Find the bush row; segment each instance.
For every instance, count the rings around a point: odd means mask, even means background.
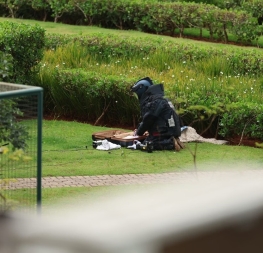
[[[187,28],[192,27],[200,29],[200,36],[202,36],[202,30],[209,30],[211,40],[215,38],[228,42],[229,33],[233,34],[237,40],[243,43],[249,43],[254,40],[257,40],[262,33],[262,28],[256,19],[252,18],[252,14],[256,16],[260,15],[254,9],[261,7],[263,4],[258,1],[252,3],[248,5],[244,5],[244,10],[240,11],[221,9],[214,5],[210,5],[201,3],[174,2],[168,1],[166,2],[154,0],[143,1],[139,0],[132,1],[122,0],[91,0],[87,1],[79,0],[65,0],[61,1],[55,0],[51,1],[39,0],[32,0],[27,2],[23,1],[7,1],[1,4],[9,10],[12,16],[15,16],[15,12],[20,9],[29,12],[25,5],[34,10],[44,14],[44,21],[48,16],[52,16],[57,23],[60,18],[63,22],[78,24],[96,25],[109,28],[128,29],[139,30],[145,32],[150,32],[160,34],[166,34],[183,36],[184,30]],[[25,17],[27,13],[20,13],[21,16]]]
[[[229,48],[223,49],[212,47],[201,48],[192,44],[182,44],[169,41],[165,41],[159,39],[131,38],[115,36],[111,35],[111,37],[100,34],[80,37],[72,37],[61,35],[47,35],[46,40],[46,49],[51,49],[55,50],[58,46],[62,46],[72,42],[80,43],[81,45],[86,47],[90,54],[96,56],[104,60],[110,59],[111,56],[123,58],[131,58],[135,55],[144,57],[150,55],[157,50],[161,50],[165,53],[169,53],[173,57],[175,61],[191,63],[192,64],[196,64],[196,62],[203,61],[217,56],[224,57],[232,70],[233,74],[262,76],[263,70],[263,52],[260,50],[248,50],[236,47],[232,49]]]
[[[139,107],[137,99],[129,92],[131,83],[136,82],[133,80],[118,76],[114,76],[104,75],[103,73],[91,72],[80,69],[68,69],[66,70],[56,69],[54,73],[53,69],[48,76],[49,80],[43,79],[40,85],[45,89],[45,112],[60,116],[79,120],[91,123],[97,125],[125,125],[134,126],[137,124],[139,116]]]
[[[32,71],[33,67],[39,63],[43,57],[45,38],[45,33],[44,29],[36,25],[34,26],[9,22],[0,22],[0,78],[4,81],[20,83],[25,84],[29,81],[32,75]]]
[[[95,124],[118,124],[136,127],[140,117],[138,100],[129,93],[130,85],[137,80],[123,76],[109,75],[94,71],[93,72],[82,69],[68,69],[52,68],[49,75],[36,74],[34,84],[44,87],[46,113],[50,113],[85,121]],[[212,48],[204,49],[189,45],[177,44],[165,42],[160,39],[151,41],[141,38],[137,40],[117,37],[109,37],[101,35],[96,35],[82,38],[78,37],[50,36],[46,37],[46,46],[54,50],[58,47],[71,43],[76,43],[87,48],[90,55],[105,63],[111,57],[126,59],[132,58],[136,55],[146,56],[158,50],[170,55],[174,60],[187,61],[194,65],[212,57],[225,56],[231,64],[234,70],[240,73],[244,70],[244,75],[253,75],[262,76],[262,56],[258,50],[220,50]],[[217,87],[217,91],[200,89],[196,87],[193,92],[187,93],[177,91],[177,96],[173,97],[173,101],[176,105],[185,124],[194,126],[201,132],[209,130],[227,138],[233,134],[237,135],[244,134],[249,137],[262,138],[263,121],[262,117],[263,113],[261,105],[238,100],[235,93],[231,94],[223,88]],[[32,66],[41,60],[42,49],[37,47],[41,54],[35,53],[34,58],[29,47],[23,44],[26,38],[21,36],[19,46],[16,38],[11,44],[17,48],[3,51],[0,55],[4,61],[10,56],[18,66],[20,61],[25,60],[26,54],[29,50],[29,62],[27,66]],[[174,94],[174,84],[170,83],[166,88],[167,94]],[[25,47],[25,55],[17,57],[16,50],[21,50],[21,44]],[[20,71],[19,80],[25,80],[28,75],[27,71]],[[39,65],[35,68],[29,67],[30,70],[38,70]],[[6,45],[5,49],[13,48]],[[26,68],[21,62],[21,67]],[[0,67],[8,65],[0,64]],[[25,73],[24,78],[21,73]],[[7,74],[3,72],[2,76]],[[12,75],[13,81],[15,75]]]
[[[114,122],[124,125],[136,127],[140,115],[138,105],[138,101],[129,95],[129,86],[137,80],[115,75],[108,76],[98,72],[87,72],[86,70],[74,69],[63,70],[58,68],[54,75],[52,70],[49,76],[50,80],[41,79],[42,86],[46,84],[45,91],[46,110],[57,115],[75,118],[94,123],[103,124],[114,124]],[[96,58],[98,62],[104,63],[119,59],[126,60],[132,59],[135,55],[143,57],[150,56],[159,50],[165,55],[170,55],[173,61],[186,62],[191,66],[197,65],[212,58],[223,57],[231,67],[233,75],[257,76],[261,79],[263,67],[263,53],[259,50],[246,50],[242,48],[227,49],[203,48],[188,44],[179,44],[158,39],[150,41],[144,38],[133,39],[123,38],[116,36],[93,35],[88,37],[73,37],[57,35],[48,35],[46,43],[47,50],[55,50],[59,47],[63,47],[71,43],[85,47],[90,55]],[[263,114],[262,108],[255,103],[247,107],[247,101],[238,99],[238,92],[230,92],[219,87],[214,90],[204,90],[198,87],[188,94],[181,91],[177,86],[176,91],[177,96],[172,97],[185,124],[194,126],[200,132],[206,131],[215,135],[219,134],[224,137],[242,134],[245,128],[245,136],[262,138],[261,130],[263,126],[263,120],[258,116]],[[167,86],[166,94],[175,94],[174,83]],[[222,70],[219,66],[217,72],[212,75],[219,75]],[[251,121],[247,123],[247,115],[251,115]],[[228,120],[231,115],[235,121]]]
[[[34,76],[33,67],[36,67],[43,57],[45,38],[44,40],[45,33],[43,29],[37,26],[32,26],[7,22],[0,22],[0,81],[25,84],[30,84],[30,79]],[[0,100],[0,143],[5,142],[10,142],[13,148],[21,149],[26,149],[26,141],[28,138],[28,133],[26,129],[17,119],[22,113],[17,104],[18,101],[11,99]]]
[[[138,79],[122,77],[115,75],[108,76],[97,72],[91,72],[80,69],[57,69],[48,82],[44,79],[41,84],[44,88],[45,92],[46,111],[48,108],[52,114],[62,117],[69,117],[98,125],[119,126],[136,127],[140,119],[139,104],[137,98],[130,93],[130,86]],[[263,105],[245,101],[237,101],[233,92],[233,100],[229,95],[228,91],[218,89],[217,94],[212,93],[208,90],[205,92],[198,88],[194,92],[180,96],[180,90],[177,90],[179,97],[173,97],[172,102],[176,105],[177,111],[180,115],[184,124],[193,126],[201,133],[209,133],[209,135],[225,137],[227,139],[236,136],[242,136],[263,139]],[[166,88],[166,94],[174,93],[174,86],[168,85]]]
[[[228,105],[225,111],[220,118],[220,134],[228,138],[237,136],[246,137],[258,138],[263,140],[263,104],[247,103],[233,103]]]

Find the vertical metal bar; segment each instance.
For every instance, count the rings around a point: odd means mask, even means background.
[[[37,209],[39,213],[41,212],[42,196],[42,128],[43,108],[43,88],[38,94],[38,126],[37,145]]]

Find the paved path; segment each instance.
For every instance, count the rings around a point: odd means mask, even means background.
[[[71,176],[67,177],[62,176],[56,177],[42,177],[42,188],[48,188],[71,187],[94,187],[99,186],[120,185],[143,184],[166,183],[176,182],[177,183],[182,183],[186,181],[186,178],[188,183],[192,180],[195,181],[199,179],[213,179],[228,176],[262,177],[263,177],[263,170],[248,170],[244,171],[223,171],[201,172],[196,173],[194,172],[176,172],[172,173],[150,174],[137,174],[115,175],[87,176]],[[36,178],[17,178],[14,182],[10,182],[8,186],[9,189],[13,189],[32,188],[36,187]]]

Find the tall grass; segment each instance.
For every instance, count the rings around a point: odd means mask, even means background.
[[[249,73],[249,68],[246,74],[240,69],[233,67],[233,58],[229,61],[225,56],[218,54],[204,59],[202,52],[195,57],[191,52],[186,56],[181,52],[170,53],[168,49],[161,50],[157,49],[148,54],[130,54],[118,56],[112,50],[106,55],[96,50],[92,50],[75,42],[56,49],[46,51],[36,82],[46,89],[45,95],[49,105],[45,104],[53,114],[69,117],[98,125],[124,125],[135,128],[140,120],[139,105],[136,99],[128,94],[129,87],[140,78],[147,76],[151,77],[155,83],[162,83],[165,88],[165,93],[173,102],[182,118],[184,124],[192,126],[200,133],[209,132],[214,136],[238,135],[242,134],[243,128],[247,129],[247,135],[252,135],[258,138],[263,134],[257,125],[261,126],[260,111],[259,107],[263,93],[262,78]],[[226,118],[227,114],[234,118],[240,115],[241,119],[238,131],[234,121],[230,127],[220,123],[222,118]],[[254,120],[250,125],[246,126],[246,115],[250,115]],[[239,103],[246,109],[239,111],[234,108]],[[244,105],[251,103],[249,108]],[[244,64],[250,66],[245,61]]]
[[[113,55],[108,55],[108,59],[104,60],[105,56],[97,55],[91,55],[86,47],[81,46],[77,43],[73,43],[53,50],[46,51],[42,61],[39,76],[40,82],[44,85],[46,84],[53,85],[52,78],[57,69],[73,69],[80,68],[84,70],[109,75],[114,75],[121,76],[128,79],[140,78],[145,76],[149,76],[153,79],[155,83],[163,83],[166,88],[166,94],[175,98],[181,97],[182,98],[193,99],[193,95],[209,97],[217,96],[228,97],[232,102],[237,101],[243,101],[261,103],[262,95],[262,79],[247,75],[241,75],[237,70],[230,67],[227,60],[221,56],[212,57],[206,61],[200,60],[191,62],[183,61],[181,62],[175,59],[173,55],[163,51],[156,50],[155,52],[144,57],[135,55],[132,57],[124,57],[120,58]]]

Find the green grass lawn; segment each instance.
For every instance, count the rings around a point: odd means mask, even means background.
[[[130,150],[124,147],[120,149],[108,151],[100,151],[92,147],[92,133],[108,130],[111,128],[94,126],[85,123],[53,120],[43,120],[43,143],[42,147],[43,151],[42,173],[43,177],[48,176],[71,176],[94,175],[149,173],[180,172],[199,170],[197,171],[210,171],[214,170],[221,171],[232,169],[241,171],[245,169],[262,169],[263,159],[263,149],[244,146],[221,145],[206,143],[190,143],[186,144],[186,148],[179,152],[169,151],[155,151],[151,153],[143,152],[139,150]],[[72,199],[78,199],[85,202],[104,197],[109,193],[114,194],[124,191],[126,189],[142,187],[144,186],[106,186],[102,187],[71,187],[61,188],[43,189],[42,196],[43,209],[47,208],[57,203],[66,204],[70,204]],[[21,189],[17,190],[9,191],[7,197],[10,196],[11,201],[18,201],[26,205],[35,205],[35,192],[32,196],[32,189]],[[22,168],[16,170],[15,177],[27,177],[27,170]],[[196,148],[196,169],[194,162],[192,153],[194,153]]]
[[[115,186],[109,186],[87,187],[74,187],[52,188],[42,188],[42,212],[45,213],[51,207],[59,205],[71,207],[73,201],[77,201],[80,203],[86,202],[84,203],[92,202],[95,200],[102,200],[108,196],[117,194],[121,193],[125,190],[132,190],[144,188],[149,187],[146,185],[119,185]],[[17,189],[19,190],[5,191],[1,193],[7,198],[10,205],[16,208],[16,206],[21,207],[28,209],[28,207],[32,208],[37,204],[35,199],[36,193],[35,189]]]
[[[197,144],[197,167],[199,170],[220,169],[227,169],[224,164],[230,167],[239,164],[247,164],[249,168],[254,167],[260,169],[263,163],[263,149],[241,146],[219,145],[207,143],[190,143],[186,145],[186,149],[181,150],[180,152],[166,151],[155,151],[152,153],[143,152],[138,150],[132,150],[125,148],[109,151],[101,151],[97,150],[92,147],[92,133],[110,129],[105,127],[98,127],[83,123],[50,120],[45,120],[43,124],[43,176],[63,176],[86,175],[122,174],[147,173],[158,173],[176,171],[189,170],[194,169],[193,155],[190,153],[194,151]]]
[[[92,134],[111,129],[106,127],[93,126],[89,124],[72,121],[44,120],[43,125],[42,156],[42,173],[43,177],[58,176],[78,176],[132,174],[149,173],[159,173],[181,171],[187,171],[196,169],[201,170],[223,170],[231,168],[248,168],[261,169],[263,162],[263,149],[244,146],[221,145],[208,143],[187,143],[185,148],[179,152],[171,151],[156,151],[149,153],[138,150],[132,150],[125,147],[119,149],[107,151],[103,151],[93,148]],[[14,174],[14,178],[28,178],[27,167],[21,166],[17,168]],[[194,163],[194,153],[196,156],[196,163]],[[35,172],[30,176],[36,176]]]

